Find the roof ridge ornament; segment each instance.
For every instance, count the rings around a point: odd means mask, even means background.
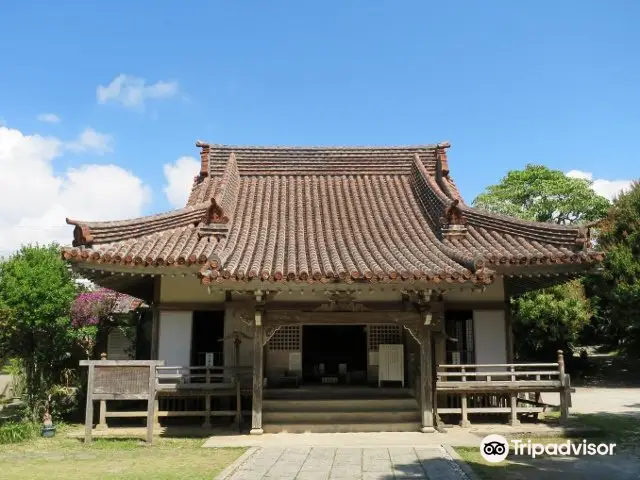
[[[91,246],[94,240],[93,236],[90,231],[88,225],[80,223],[79,221],[74,220],[67,217],[65,220],[68,225],[74,225],[72,247],[84,246]]]
[[[195,146],[201,149],[200,155],[201,161],[201,167],[199,175],[196,178],[198,183],[202,182],[203,179],[209,175],[210,149],[210,145],[202,141],[198,140]]]
[[[575,243],[578,248],[583,251],[589,250],[593,245],[593,241],[591,234],[591,230],[593,227],[597,227],[601,224],[601,220],[597,220],[580,225],[579,224],[576,238]]]
[[[229,218],[225,214],[221,206],[217,202],[215,197],[210,198],[210,204],[207,209],[204,216],[203,221],[204,225],[215,224],[225,224],[229,222]]]
[[[460,206],[460,199],[454,199],[444,210],[443,215],[440,219],[441,228],[443,235],[458,234],[466,234],[467,230],[466,225],[467,221]]]

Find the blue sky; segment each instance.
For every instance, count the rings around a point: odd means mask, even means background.
[[[69,170],[86,165],[116,165],[129,171],[148,188],[150,197],[139,206],[142,214],[171,208],[162,190],[166,182],[162,167],[184,156],[197,156],[196,139],[225,144],[342,145],[453,143],[449,155],[452,175],[468,201],[511,169],[521,168],[527,163],[540,163],[565,171],[577,169],[604,180],[623,180],[639,177],[638,144],[640,137],[640,3],[631,1],[493,1],[409,2],[333,1],[313,2],[203,1],[106,2],[64,1],[4,2],[0,16],[0,122],[24,135],[54,136],[68,146],[87,128],[109,140],[107,149],[93,143],[62,149],[50,159],[53,175],[64,180]],[[154,97],[127,107],[116,97],[99,102],[97,86],[107,86],[121,74],[145,80],[147,87],[162,82]],[[55,114],[62,121],[49,123],[36,120],[43,113]]]

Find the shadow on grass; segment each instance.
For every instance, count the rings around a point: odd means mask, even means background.
[[[582,443],[584,439],[589,443],[598,444],[603,443],[616,445],[613,456],[542,456],[534,459],[527,455],[510,454],[505,463],[490,464],[483,459],[477,447],[456,448],[456,450],[480,479],[516,479],[527,480],[542,479],[547,480],[610,479],[621,480],[640,479],[640,419],[636,412],[610,413],[603,413],[571,415],[567,425],[560,428],[564,433],[563,437],[553,438],[520,437],[525,441],[530,438],[533,443],[565,443],[568,439],[576,443]]]

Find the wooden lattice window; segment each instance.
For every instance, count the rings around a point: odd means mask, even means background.
[[[369,351],[378,351],[379,344],[397,344],[402,343],[400,326],[393,324],[387,324],[383,325],[369,325],[368,345]]]
[[[301,347],[301,326],[283,326],[272,336],[268,343],[268,349],[271,351],[300,351]]]

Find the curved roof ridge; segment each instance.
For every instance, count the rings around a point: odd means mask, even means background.
[[[208,207],[208,203],[204,202],[190,206],[164,213],[144,216],[121,220],[90,222],[66,218],[66,224],[75,225],[73,246],[88,245],[125,240],[129,238],[138,237],[153,233],[183,226],[192,223],[199,223]]]
[[[449,142],[442,142],[434,144],[418,144],[396,145],[326,145],[322,146],[314,145],[246,145],[218,144],[199,141],[195,143],[197,147],[208,147],[212,149],[239,150],[253,150],[257,151],[280,150],[309,150],[313,151],[332,150],[403,150],[426,149],[447,148],[450,146]]]

